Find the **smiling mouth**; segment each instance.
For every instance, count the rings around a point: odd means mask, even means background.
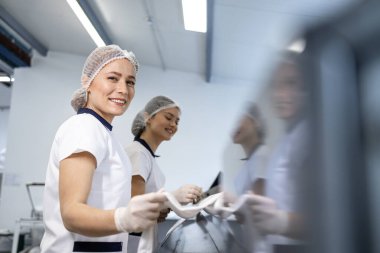
[[[172,135],[174,134],[174,130],[170,129],[166,129],[167,132]]]
[[[122,99],[108,99],[111,101],[119,105],[124,105],[128,102],[126,100]]]

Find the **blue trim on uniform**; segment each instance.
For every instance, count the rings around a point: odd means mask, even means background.
[[[74,244],[73,248],[73,252],[122,252],[123,244],[123,242],[107,242],[87,241],[75,241]]]
[[[154,158],[159,157],[161,157],[154,154],[154,153],[146,141],[142,139],[138,136],[137,135],[134,139],[134,141],[137,141],[138,142],[146,148],[151,154]]]
[[[133,232],[129,233],[129,235],[140,237],[142,236],[142,232]]]
[[[111,131],[112,131],[113,126],[102,117],[93,110],[88,108],[80,108],[77,113],[78,114],[80,114],[87,113],[92,115],[100,121],[105,127]]]

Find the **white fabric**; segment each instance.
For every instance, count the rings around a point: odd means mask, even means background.
[[[235,186],[237,195],[242,195],[248,191],[252,191],[252,185],[256,179],[262,178],[266,178],[266,173],[268,158],[268,148],[264,145],[260,145],[262,146],[258,147],[244,164],[237,174],[235,178]]]
[[[263,253],[267,250],[264,238],[252,225],[253,224],[252,217],[249,206],[251,195],[247,194],[240,195],[236,202],[229,206],[225,206],[224,202],[223,192],[212,195],[202,200],[197,204],[181,205],[170,192],[164,192],[168,200],[166,205],[172,209],[178,216],[183,218],[176,223],[170,230],[171,231],[185,220],[194,217],[203,210],[212,215],[218,216],[226,220],[230,216],[238,212],[243,214],[246,220],[242,225],[246,230],[245,236],[247,237],[245,241],[252,242],[252,245],[248,245],[251,253]],[[149,251],[142,251],[145,253]]]
[[[143,232],[139,241],[137,253],[152,253],[158,247],[157,236],[158,230],[157,226],[151,226],[150,228],[144,231]]]
[[[96,158],[97,166],[93,176],[91,190],[87,202],[88,205],[100,209],[113,209],[123,206],[127,206],[131,195],[131,164],[122,147],[110,131],[96,119],[93,115],[87,114],[80,114],[71,117],[61,125],[57,132],[52,146],[47,170],[44,193],[44,215],[45,233],[41,243],[42,252],[72,252],[74,241],[92,241],[115,242],[123,242],[123,252],[127,251],[128,236],[123,233],[111,236],[97,237],[88,237],[73,233],[65,229],[61,216],[60,210],[58,186],[59,180],[59,165],[61,161],[74,153],[86,151],[92,154]]]
[[[235,178],[235,188],[237,196],[243,196],[236,203],[240,213],[245,217],[243,226],[245,231],[246,241],[252,242],[249,249],[253,253],[266,252],[266,246],[264,238],[253,224],[253,220],[251,216],[250,207],[243,207],[242,204],[246,199],[247,195],[243,195],[249,191],[253,191],[253,184],[257,179],[262,178],[266,178],[268,164],[268,157],[269,151],[267,146],[261,144],[258,149],[254,151],[239,171]],[[230,213],[231,211],[226,213]]]
[[[158,165],[155,159],[147,148],[144,147],[141,143],[137,141],[133,141],[125,150],[129,157],[131,161],[132,165],[132,175],[140,175],[145,181],[145,193],[155,192],[159,190],[164,187],[165,181],[165,177]],[[136,236],[130,236],[129,238],[135,242],[139,240],[137,253],[141,253],[152,252],[158,246],[157,243],[157,224],[151,228],[143,232],[141,238]]]
[[[165,177],[163,173],[159,167],[156,160],[152,155],[149,150],[146,149],[142,144],[137,141],[133,141],[125,150],[129,157],[132,165],[132,176],[136,175],[140,175],[145,181],[145,193],[155,192],[159,190],[164,187],[165,181]]]
[[[165,204],[170,208],[180,217],[187,219],[194,217],[201,211],[207,207],[213,206],[216,201],[221,198],[223,193],[218,193],[210,196],[202,200],[196,204],[188,205],[181,205],[177,200],[172,193],[168,192],[164,192],[168,200]]]
[[[266,188],[267,196],[275,201],[279,209],[289,212],[297,212],[299,208],[297,201],[300,199],[301,192],[298,187],[299,185],[299,176],[300,170],[306,169],[305,166],[307,147],[307,136],[306,131],[307,129],[306,122],[301,121],[289,132],[284,137],[275,150],[269,164]],[[271,244],[298,244],[299,242],[290,238],[278,235],[268,235],[268,242]]]

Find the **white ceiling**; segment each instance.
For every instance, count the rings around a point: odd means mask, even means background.
[[[257,0],[214,0],[214,19],[212,23],[213,33],[210,37],[211,53],[207,54],[206,45],[207,35],[200,33],[185,31],[183,27],[181,0],[88,0],[90,4],[112,41],[124,48],[134,51],[141,64],[176,70],[198,73],[205,76],[206,70],[206,57],[211,55],[211,77],[253,80],[252,67],[260,64],[260,59],[264,59],[267,52],[285,45],[304,27],[317,22],[334,14],[359,0]],[[49,50],[76,54],[87,55],[95,46],[65,0],[1,0],[0,5],[7,12]],[[148,12],[152,16],[153,25],[147,21]],[[152,27],[154,28],[158,39],[158,44],[155,39]],[[158,46],[163,56],[163,61],[160,60]]]

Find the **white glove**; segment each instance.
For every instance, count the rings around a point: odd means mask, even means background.
[[[250,205],[254,224],[261,233],[268,234],[283,234],[288,230],[289,217],[288,212],[278,209],[275,201],[269,198],[253,194],[250,194],[247,201],[247,204]]]
[[[185,185],[181,187],[173,192],[172,193],[177,200],[179,202],[182,204],[193,203],[197,202],[197,200],[201,197],[202,191],[203,190],[199,187],[194,185]]]
[[[155,192],[136,196],[131,199],[127,207],[121,207],[116,209],[114,213],[114,219],[116,227],[119,232],[140,232],[150,227],[156,223],[161,211],[165,201],[167,200],[166,196],[161,192]]]

